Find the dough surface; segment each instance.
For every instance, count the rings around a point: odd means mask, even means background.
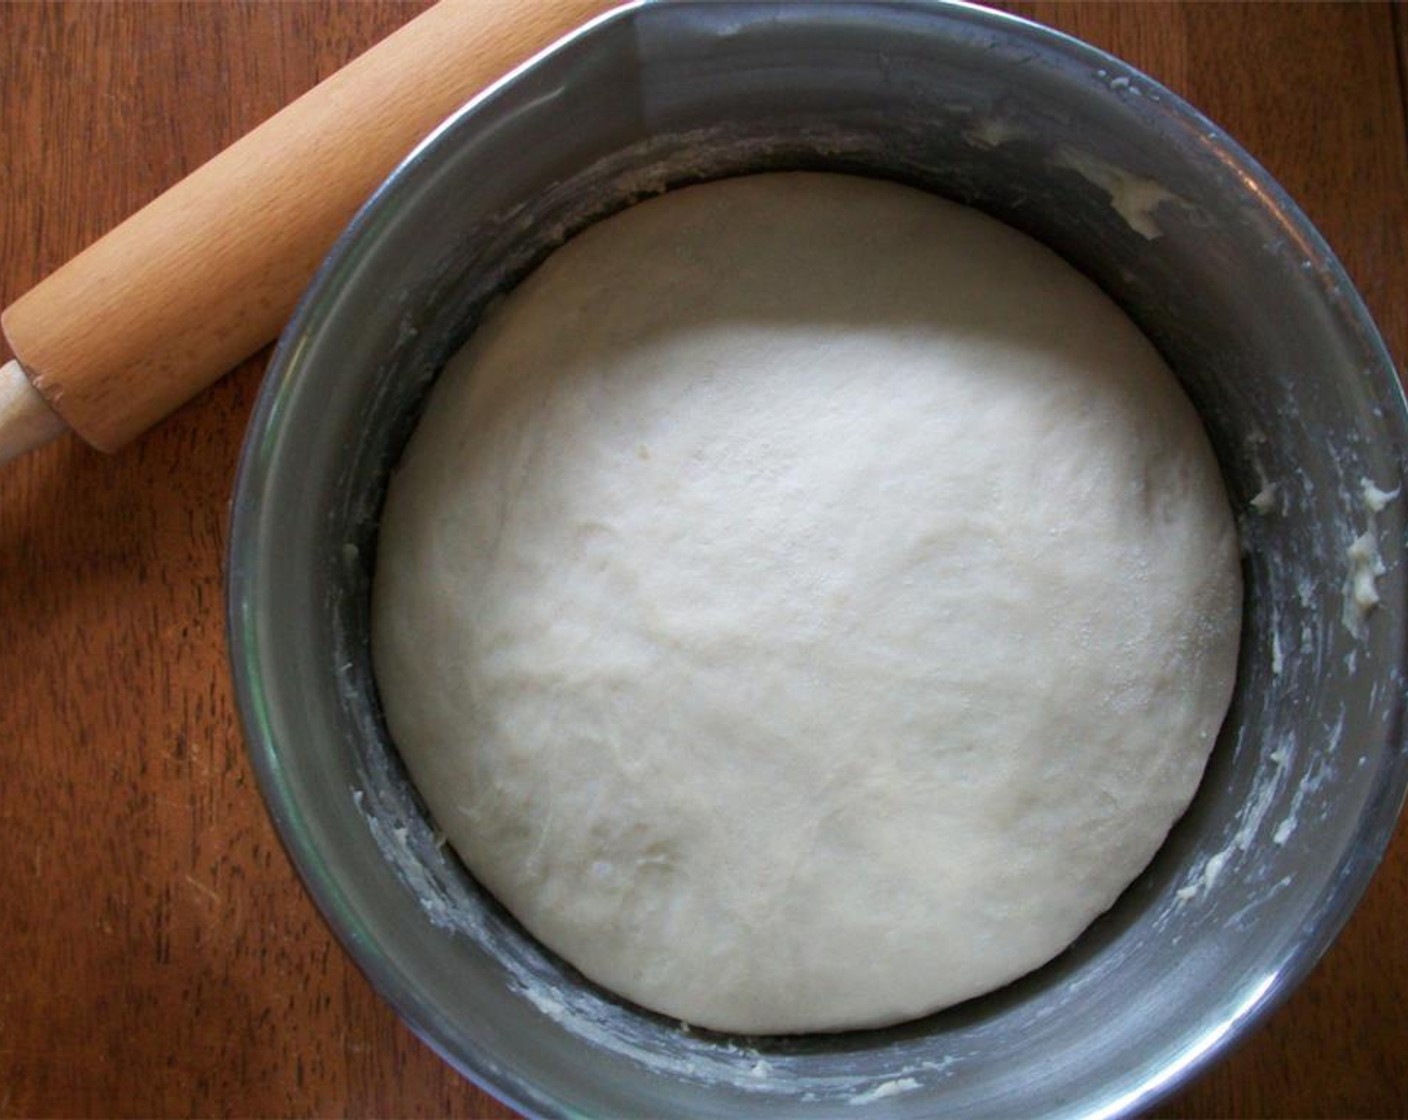
[[[671,192],[596,225],[554,254],[491,313],[441,378],[393,480],[385,508],[373,602],[373,658],[390,731],[434,816],[472,872],[532,933],[595,981],[649,1008],[703,1027],[746,1034],[832,1030],[900,1022],[997,987],[1056,956],[1139,875],[1193,795],[1231,697],[1239,636],[1241,591],[1235,531],[1216,464],[1192,408],[1150,344],[1102,292],[1041,245],[976,212],[888,182],[799,172],[745,177]]]

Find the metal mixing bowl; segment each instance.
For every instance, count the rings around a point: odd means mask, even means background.
[[[1340,928],[1386,846],[1408,775],[1402,728],[1404,643],[1403,501],[1370,510],[1361,480],[1391,492],[1405,476],[1406,413],[1391,361],[1340,265],[1284,192],[1218,128],[1141,74],[1064,36],[989,11],[914,3],[680,3],[626,8],[594,24],[477,99],[418,149],[379,191],[336,246],[280,344],[250,431],[238,482],[229,565],[230,637],[240,705],[263,792],[292,857],[337,935],[405,1020],[456,1067],[523,1111],[551,1116],[1116,1115],[1136,1111],[1189,1076],[1287,994]],[[1247,600],[1237,698],[1198,797],[1151,867],[1069,951],[1040,971],[992,995],[892,1030],[788,1039],[735,1039],[692,1031],[614,1000],[536,945],[440,847],[382,725],[367,652],[368,596],[383,489],[433,377],[491,299],[579,227],[669,184],[769,168],[825,168],[892,177],[977,206],[1048,243],[1107,289],[1160,347],[1205,419],[1243,527]],[[1351,541],[1372,532],[1387,570],[1376,581],[1383,603],[1362,625],[1345,612]]]

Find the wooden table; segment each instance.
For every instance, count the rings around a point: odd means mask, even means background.
[[[458,1078],[402,1026],[352,966],[307,900],[267,820],[245,756],[226,671],[221,577],[228,503],[239,443],[267,355],[261,354],[130,449],[109,459],[66,438],[0,471],[0,1059],[0,1116],[360,1115],[508,1117],[513,1113]],[[411,15],[420,5],[377,0],[355,4],[0,5],[0,303],[8,303],[124,216]],[[1036,2],[1012,7],[1119,54],[1181,93],[1240,138],[1301,203],[1344,259],[1400,361],[1408,350],[1408,161],[1404,141],[1408,11],[1370,5],[1175,5]],[[1408,842],[1402,830],[1346,932],[1305,986],[1237,1051],[1157,1110],[1157,1116],[1408,1116]]]

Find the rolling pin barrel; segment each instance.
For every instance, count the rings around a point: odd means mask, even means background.
[[[609,5],[601,0],[442,0],[220,153],[14,302],[0,320],[11,349],[38,394],[80,436],[101,450],[116,450],[277,336],[327,250],[364,200],[421,138],[483,87]],[[36,437],[53,433],[36,400],[19,396],[17,408]],[[12,454],[29,439],[16,431],[0,448]]]

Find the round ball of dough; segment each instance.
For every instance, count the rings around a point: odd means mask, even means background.
[[[372,607],[375,668],[390,730],[427,804],[472,873],[534,934],[593,980],[648,1008],[710,1029],[750,1033],[838,1030],[902,1021],[998,987],[1055,956],[1139,874],[1192,797],[1228,704],[1235,676],[1241,595],[1235,532],[1217,466],[1192,408],[1151,345],[1099,289],[1039,244],[978,213],[896,184],[802,172],[744,177],[670,192],[596,225],[557,252],[497,307],[442,376],[388,491]]]

